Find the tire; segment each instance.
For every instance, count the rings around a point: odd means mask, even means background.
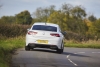
[[[57,49],[57,53],[61,54],[62,52],[63,54],[64,46],[62,41],[61,48],[62,49]]]
[[[29,46],[25,46],[25,50],[28,51],[30,50],[30,47]]]
[[[63,49],[57,49],[57,53],[61,54],[62,52],[63,54]]]

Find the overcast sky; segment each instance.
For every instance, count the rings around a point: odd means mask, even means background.
[[[85,8],[87,13],[92,14],[98,18],[100,18],[100,0],[0,0],[0,4],[3,5],[0,9],[0,17],[5,16],[14,16],[16,14],[20,13],[21,11],[28,10],[31,14],[37,9],[35,8],[42,7],[49,7],[51,5],[55,5],[56,7],[56,9],[60,9],[62,5],[62,4],[67,3],[65,4],[70,4],[74,6],[81,5]]]

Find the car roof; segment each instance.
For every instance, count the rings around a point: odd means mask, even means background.
[[[32,25],[46,25],[51,26],[58,27],[58,25],[53,23],[41,22],[36,22]]]

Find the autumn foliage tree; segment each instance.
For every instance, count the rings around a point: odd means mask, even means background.
[[[100,37],[99,31],[100,31],[99,29],[100,25],[99,18],[98,21],[96,17],[92,15],[87,18],[87,14],[88,15],[86,12],[84,7],[80,5],[78,6],[73,6],[70,4],[68,4],[64,3],[59,10],[55,10],[55,8],[56,7],[52,6],[52,10],[50,7],[42,8],[43,7],[37,8],[37,10],[32,14],[36,17],[33,18],[33,22],[40,21],[45,22],[54,23],[59,25],[63,31],[69,31],[73,32],[73,36],[75,34],[80,35],[77,37],[81,37],[78,39],[81,39],[88,38],[93,39],[96,37],[94,36]],[[75,35],[74,38],[76,38]]]

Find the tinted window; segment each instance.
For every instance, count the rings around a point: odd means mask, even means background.
[[[39,25],[34,25],[32,29],[33,30],[39,30],[52,31],[57,32],[57,28],[52,26]]]

